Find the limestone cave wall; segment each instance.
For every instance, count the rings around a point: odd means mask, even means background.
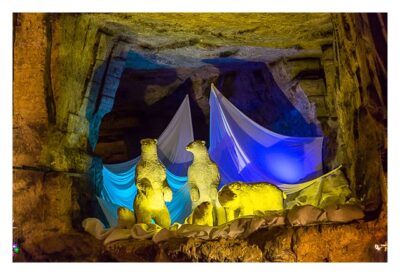
[[[386,18],[384,14],[359,14],[271,15],[255,14],[250,21],[248,16],[227,15],[219,22],[214,22],[210,14],[199,15],[197,21],[187,20],[179,14],[166,17],[162,15],[128,14],[103,15],[87,14],[14,14],[13,141],[13,207],[14,239],[22,244],[22,260],[34,261],[65,260],[83,261],[118,260],[118,256],[104,252],[98,241],[81,232],[80,222],[86,217],[102,215],[95,198],[96,184],[100,183],[101,156],[105,161],[114,162],[128,159],[137,153],[129,140],[136,136],[127,134],[126,128],[132,129],[144,124],[139,109],[130,113],[125,111],[124,94],[132,90],[132,79],[141,72],[130,67],[130,53],[139,51],[150,54],[163,53],[166,60],[174,51],[183,50],[194,56],[198,51],[215,59],[257,55],[253,47],[265,48],[251,65],[229,70],[211,64],[201,67],[175,66],[171,82],[161,84],[157,87],[142,87],[142,101],[168,111],[163,115],[172,116],[181,92],[189,89],[196,121],[206,127],[209,86],[214,81],[246,110],[242,93],[261,90],[270,92],[275,89],[265,87],[267,80],[273,80],[281,95],[274,94],[276,102],[290,102],[292,112],[301,114],[303,124],[310,126],[304,135],[323,134],[326,138],[324,149],[324,166],[327,171],[341,164],[354,192],[364,202],[368,222],[343,226],[302,229],[297,228],[282,234],[283,244],[273,243],[265,244],[268,233],[262,238],[247,240],[263,247],[253,260],[272,260],[280,257],[284,260],[313,261],[372,261],[381,259],[370,250],[374,244],[386,241],[387,186],[386,175],[387,126],[386,47]],[[264,92],[261,107],[255,111],[249,108],[248,115],[263,125],[288,134],[295,130],[294,124],[278,124],[265,120],[269,113],[259,116],[271,96]],[[330,244],[337,238],[346,238],[342,245],[350,251],[366,250],[371,252],[352,258],[333,250]],[[323,258],[314,252],[316,239],[322,240],[321,245],[326,251]],[[163,77],[165,70],[152,68]],[[187,58],[179,60],[180,64],[190,64]],[[289,255],[279,256],[280,251],[290,251]],[[206,133],[198,131],[198,137],[205,137]]]
[[[89,183],[97,174],[90,168],[102,163],[92,154],[89,142],[90,122],[97,113],[105,112],[110,106],[105,100],[96,103],[97,98],[93,98],[93,88],[95,82],[91,80],[97,65],[105,60],[114,60],[111,55],[117,52],[116,46],[118,38],[104,32],[83,16],[76,15],[24,14],[15,14],[14,19],[14,68],[13,133],[14,137],[13,180],[13,208],[14,240],[23,243],[27,255],[32,255],[38,244],[53,236],[67,235],[80,228],[80,223],[85,216],[101,215],[95,197],[95,187]]]
[[[352,188],[363,202],[367,210],[378,210],[381,206],[386,207],[387,189],[386,181],[387,167],[387,65],[387,49],[386,16],[381,14],[353,14],[349,15],[335,14],[333,20],[335,27],[334,52],[335,74],[330,75],[331,81],[335,83],[335,99],[334,104],[338,120],[338,145],[337,156],[338,162],[343,163]]]

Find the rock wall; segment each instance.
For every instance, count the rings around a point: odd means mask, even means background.
[[[143,249],[141,255],[158,255],[155,260],[175,260],[187,252],[185,260],[318,261],[363,261],[386,260],[371,250],[372,245],[384,243],[387,237],[386,133],[386,28],[384,15],[370,14],[342,14],[307,16],[296,16],[293,22],[306,21],[291,33],[299,35],[288,38],[289,18],[284,14],[287,23],[276,33],[277,41],[258,41],[259,37],[268,37],[275,32],[256,22],[254,28],[237,31],[211,23],[212,16],[204,15],[200,21],[205,27],[199,33],[182,26],[174,37],[169,31],[162,31],[161,21],[172,28],[183,19],[178,14],[165,18],[154,15],[132,15],[42,14],[15,14],[14,19],[14,43],[13,176],[13,198],[14,240],[22,244],[22,261],[72,260],[80,261],[118,260],[127,255],[115,255],[113,250],[104,251],[100,243],[79,231],[81,219],[90,216],[102,217],[95,198],[96,186],[90,183],[100,182],[101,160],[92,153],[98,142],[101,121],[117,101],[128,53],[132,46],[152,51],[168,51],[199,46],[209,50],[228,43],[268,47],[289,47],[291,54],[279,59],[275,53],[268,57],[268,66],[285,96],[301,114],[306,122],[328,137],[325,147],[325,168],[330,169],[341,163],[354,191],[364,203],[368,221],[360,225],[356,224],[301,228],[280,233],[273,243],[262,233],[252,241],[225,241],[201,244],[199,240],[167,244],[162,249],[167,255],[157,254],[160,248]],[[271,79],[267,72],[249,67],[240,73],[227,70],[220,66],[209,66],[208,69],[179,71],[178,78],[161,97],[173,93],[178,95],[188,88],[200,118],[205,122],[208,105],[208,88],[211,82],[216,82],[222,90],[234,91],[228,95],[262,123],[269,124],[250,107],[236,91],[251,86],[256,93],[252,95],[263,103],[272,99],[258,91],[267,89],[260,82]],[[121,127],[133,127],[139,122],[135,117],[122,121],[118,118],[107,120],[114,127],[117,120]],[[159,91],[153,87],[143,100],[153,103]],[[232,253],[225,259],[214,250],[221,245]],[[259,14],[252,19],[278,22],[279,16],[267,17]],[[215,28],[207,44],[198,37],[207,36],[208,28]],[[221,57],[234,55],[237,49],[216,54]],[[298,55],[302,47],[313,49],[312,53]],[[149,35],[137,38],[137,28],[141,28]],[[353,251],[354,256],[338,252],[343,247]],[[180,41],[186,35],[192,39],[188,43]],[[276,129],[285,131],[284,125],[275,125]],[[122,152],[124,159],[134,152]],[[247,256],[240,253],[244,249],[251,252]],[[345,240],[334,245],[343,235]],[[291,253],[279,255],[281,250],[287,251]],[[296,40],[306,40],[296,46]],[[238,18],[226,16],[227,21]],[[76,248],[78,243],[83,245],[81,250]],[[113,148],[125,146],[121,142]],[[308,33],[309,27],[317,26]]]
[[[14,94],[13,109],[13,138],[14,166],[35,166],[39,161],[41,147],[44,141],[49,120],[47,109],[45,92],[47,87],[45,75],[46,67],[46,51],[48,46],[44,21],[44,15],[35,16],[17,15],[15,21],[14,60],[14,73],[13,90]]]
[[[333,20],[335,28],[334,37],[334,61],[336,74],[327,72],[327,78],[330,82],[335,83],[335,95],[332,99],[331,103],[335,108],[338,120],[337,149],[337,162],[343,164],[353,190],[363,202],[367,211],[374,211],[378,213],[382,205],[386,209],[387,191],[386,177],[387,169],[386,165],[387,157],[387,109],[386,58],[387,44],[385,40],[386,34],[386,27],[383,14],[333,14]]]
[[[110,106],[101,96],[105,92],[101,90],[98,97],[94,91],[94,72],[102,71],[98,67],[106,60],[110,60],[108,70],[103,70],[99,77],[108,82],[111,74],[117,75],[114,59],[118,59],[122,52],[118,38],[109,33],[103,33],[99,25],[84,16],[79,15],[35,14],[15,14],[14,19],[14,80],[13,84],[14,98],[13,121],[14,148],[13,169],[13,198],[14,240],[23,245],[23,251],[30,255],[35,253],[36,246],[45,240],[48,235],[63,236],[80,230],[82,218],[89,216],[102,216],[95,198],[95,187],[89,183],[94,176],[92,167],[98,166],[99,160],[93,156],[89,141],[90,123]]]
[[[200,238],[171,238],[165,241],[158,243],[148,240],[139,240],[135,239],[114,241],[104,246],[109,258],[115,261],[126,262],[383,262],[387,261],[387,253],[384,248],[379,248],[386,243],[386,227],[381,223],[373,221],[366,222],[362,221],[349,224],[326,224],[290,227],[286,226],[275,226],[258,230],[247,237],[234,239],[224,239],[204,240]]]
[[[45,15],[15,15],[14,65],[14,101],[13,124],[14,145],[13,172],[13,210],[14,238],[19,242],[23,242],[28,238],[32,240],[51,231],[65,232],[71,228],[71,213],[72,205],[71,200],[72,196],[71,179],[58,174],[49,177],[50,163],[46,166],[41,161],[41,153],[43,148],[47,143],[47,136],[50,131],[50,126],[54,121],[52,107],[52,97],[48,94],[50,90],[48,72],[50,71],[48,51],[49,45]],[[61,192],[56,195],[52,190]],[[63,199],[59,200],[62,193]]]
[[[356,196],[362,200],[366,210],[376,217],[382,205],[385,207],[387,194],[386,174],[387,130],[386,51],[387,51],[385,14],[332,14],[332,43],[325,43],[320,45],[320,50],[312,54],[302,54],[290,57],[286,57],[269,65],[276,81],[291,102],[307,119],[316,120],[325,138],[324,149],[324,165],[326,172],[342,164]]]

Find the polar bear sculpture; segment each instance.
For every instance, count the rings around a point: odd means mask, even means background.
[[[268,183],[252,183],[234,182],[224,186],[218,193],[218,199],[220,204],[225,208],[227,219],[228,222],[239,217],[249,215],[259,215],[268,211],[279,211],[284,209],[284,200],[286,196],[280,189],[273,185]]]
[[[197,206],[203,202],[208,201],[215,205],[215,201],[217,200],[217,189],[220,181],[220,177],[219,170],[215,162],[213,162],[210,158],[204,141],[196,140],[186,146],[186,150],[193,154],[193,162],[188,169],[188,184],[190,189],[190,193],[192,202],[192,209],[194,210]]]
[[[149,224],[153,221],[157,224],[163,227],[169,227],[171,222],[169,212],[165,203],[172,200],[172,192],[166,180],[166,168],[159,162],[157,154],[157,139],[141,139],[141,157],[136,168],[136,175],[135,175],[138,192],[134,201],[134,207],[137,222]]]

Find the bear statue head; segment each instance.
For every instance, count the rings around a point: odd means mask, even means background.
[[[196,209],[197,209],[201,212],[199,213],[204,213],[208,211],[210,211],[210,207],[212,211],[212,206],[211,202],[207,201],[205,201],[203,202],[199,205],[198,205]]]
[[[140,140],[141,146],[141,154],[146,156],[147,155],[152,155],[157,154],[157,139],[145,138],[147,139],[142,139]]]
[[[186,146],[186,150],[193,153],[194,154],[204,152],[204,151],[207,152],[207,149],[205,145],[206,144],[205,141],[201,140],[194,140],[194,141],[190,143]]]
[[[157,139],[147,138],[143,139],[140,140],[141,145],[157,145],[158,141],[157,143]]]
[[[196,218],[202,218],[210,214],[213,210],[213,206],[211,202],[207,201],[200,203],[195,209],[194,208],[193,214],[195,217]]]
[[[218,193],[218,199],[219,203],[223,206],[228,206],[230,202],[233,202],[237,196],[237,195],[234,188],[230,188],[233,186],[225,185]]]

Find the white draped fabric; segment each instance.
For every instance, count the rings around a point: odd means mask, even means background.
[[[210,96],[210,144],[209,153],[212,160],[216,162],[220,170],[221,176],[220,187],[228,183],[236,181],[249,182],[269,182],[277,185],[284,184],[295,184],[319,177],[322,173],[322,147],[323,137],[293,137],[277,134],[257,124],[244,114],[227,99],[212,84]]]
[[[187,184],[187,170],[193,158],[192,154],[185,150],[186,145],[193,141],[193,131],[189,100],[188,96],[186,96],[170,123],[163,132],[158,139],[158,152],[159,160],[163,163],[167,170],[167,181],[173,192],[173,201],[166,203],[169,210],[172,222],[176,221],[181,222],[190,214],[191,208],[191,202]],[[103,187],[98,201],[108,221],[111,226],[115,225],[117,220],[117,210],[120,205],[129,209],[133,210],[133,202],[137,192],[135,181],[135,173],[136,165],[140,158],[140,155],[134,159],[122,163],[114,164],[107,164],[103,165]]]
[[[322,175],[322,147],[323,137],[291,137],[278,134],[262,127],[250,119],[231,103],[212,85],[210,97],[210,145],[209,152],[211,159],[217,163],[221,176],[220,189],[224,185],[233,181],[252,182],[269,182],[275,184],[288,194],[294,193],[313,184],[317,178]],[[189,99],[187,95],[170,123],[158,139],[158,153],[160,161],[164,164],[167,170],[167,180],[173,192],[173,200],[167,204],[171,217],[172,222],[182,222],[191,213],[191,202],[187,182],[187,170],[193,158],[192,154],[185,150],[186,145],[193,141],[193,131]],[[133,202],[137,192],[135,184],[135,169],[140,156],[124,163],[103,165],[103,187],[98,200],[110,225],[115,227],[117,219],[117,207],[123,206],[133,210]]]

